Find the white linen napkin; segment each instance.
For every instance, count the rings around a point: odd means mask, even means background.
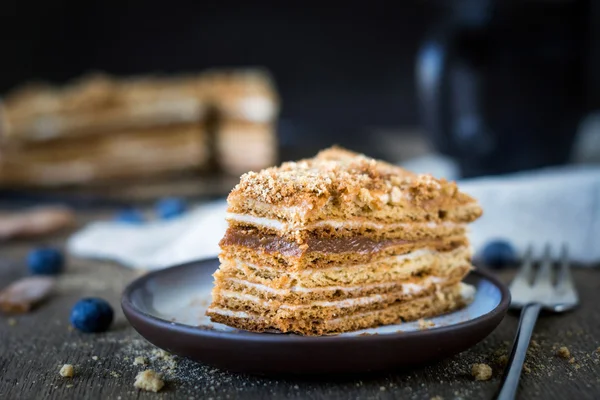
[[[479,200],[484,212],[483,216],[471,225],[470,239],[475,249],[480,250],[487,241],[496,238],[503,238],[511,242],[521,253],[531,243],[540,255],[546,242],[556,248],[554,255],[557,257],[561,244],[567,244],[571,258],[582,263],[596,263],[600,261],[600,167],[569,167],[567,168],[555,168],[506,176],[483,178],[459,182],[459,188]]]
[[[175,220],[155,221],[137,225],[110,221],[95,222],[76,233],[68,240],[67,247],[68,252],[76,257],[110,260],[135,269],[153,270],[201,259],[215,257],[219,251],[218,243],[223,236],[227,226],[225,219],[226,202],[222,200],[202,205]]]
[[[470,238],[476,251],[480,250],[489,240],[503,238],[514,244],[518,251],[522,251],[528,244],[534,244],[540,252],[546,242],[558,247],[565,242],[569,246],[571,257],[579,262],[590,263],[600,261],[600,167],[565,167],[510,175],[460,181],[459,187],[479,200],[484,210],[484,215],[471,226]],[[68,242],[68,250],[73,256],[111,260],[132,268],[154,270],[181,263],[216,256],[219,250],[218,243],[227,227],[225,220],[226,204],[224,200],[202,205],[176,220],[150,222],[142,225],[130,225],[117,222],[95,222],[73,235]]]

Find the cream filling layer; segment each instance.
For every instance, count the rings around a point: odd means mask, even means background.
[[[252,316],[248,313],[241,311],[235,311],[227,309],[219,308],[214,308],[210,307],[212,308],[207,309],[207,312],[213,313],[225,316],[236,317],[236,318],[255,319],[263,319],[261,318],[257,318]]]
[[[387,223],[379,223],[371,221],[357,220],[324,220],[311,224],[302,226],[303,229],[310,229],[322,227],[329,227],[335,229],[354,229],[363,227],[380,230],[385,229],[412,228],[426,228],[433,229],[441,227],[450,228],[463,228],[467,225],[463,223],[445,222],[440,223],[430,222]],[[279,231],[285,231],[295,229],[294,224],[283,222],[277,219],[253,216],[245,214],[227,213],[225,218],[229,221],[235,221],[263,227]]]
[[[399,284],[395,282],[391,282],[370,284],[349,287],[347,286],[332,286],[309,288],[298,286],[294,286],[287,289],[278,289],[270,287],[266,285],[250,282],[235,278],[229,278],[226,280],[233,282],[262,291],[279,295],[285,295],[291,292],[294,293],[318,293],[326,291],[337,291],[337,290],[349,293],[367,289],[386,288],[392,287]],[[439,284],[445,282],[445,278],[431,276],[424,279],[422,284],[408,282],[401,285],[403,294],[417,294],[419,293],[433,284]]]

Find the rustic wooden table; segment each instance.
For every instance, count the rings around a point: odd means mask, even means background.
[[[30,313],[16,316],[0,316],[0,399],[122,399],[139,398],[186,399],[287,398],[310,399],[391,399],[396,398],[419,399],[490,399],[498,387],[502,370],[502,361],[515,332],[517,316],[508,315],[497,330],[481,343],[466,352],[432,365],[410,370],[357,376],[305,378],[282,378],[249,376],[230,373],[175,357],[173,361],[153,352],[153,347],[137,334],[125,320],[119,306],[121,291],[139,273],[108,263],[70,259],[66,272],[60,276],[55,295]],[[600,398],[600,288],[599,270],[580,269],[573,271],[583,306],[567,315],[543,317],[537,324],[534,336],[537,346],[531,346],[519,395],[523,399],[587,399]],[[102,334],[83,334],[70,328],[68,319],[71,306],[83,296],[100,296],[110,301],[116,311],[116,319],[110,331]],[[25,274],[24,256],[32,246],[50,242],[60,246],[64,245],[66,235],[43,239],[0,244],[0,284],[1,288]],[[166,386],[160,393],[139,392],[133,385],[135,376],[142,367],[132,365],[136,355],[150,358],[150,367],[165,374]],[[487,363],[494,369],[493,379],[484,382],[474,381],[470,373],[471,365],[479,362]],[[58,372],[65,362],[75,365],[75,376],[71,379],[61,377]],[[574,359],[572,363],[555,355],[559,346],[567,346]],[[81,215],[81,222],[98,218],[107,213]],[[504,281],[510,280],[513,271],[506,271],[499,274]]]

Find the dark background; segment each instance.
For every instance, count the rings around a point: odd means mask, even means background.
[[[283,120],[290,118],[310,129],[314,123],[321,130],[333,125],[340,131],[352,131],[358,126],[417,125],[413,71],[415,53],[433,15],[431,4],[417,0],[398,2],[389,7],[364,1],[303,4],[295,7],[286,2],[264,1],[199,2],[195,1],[130,1],[126,2],[36,1],[29,0],[3,5],[6,22],[2,43],[3,53],[0,91],[4,92],[17,84],[33,78],[62,82],[90,70],[102,70],[119,75],[144,73],[197,71],[216,66],[265,65],[274,74],[284,101]]]
[[[536,76],[546,90],[540,93],[540,100],[552,97],[552,84],[574,98],[561,107],[579,120],[579,110],[598,107],[600,88],[600,28],[600,8],[594,0],[445,1],[407,0],[390,3],[355,1],[336,2],[330,1],[293,3],[273,1],[112,1],[96,2],[74,1],[3,1],[0,16],[1,47],[0,72],[0,94],[34,78],[60,83],[96,69],[117,75],[190,72],[221,66],[266,66],[274,75],[284,102],[279,132],[283,146],[301,146],[310,142],[317,148],[336,142],[352,147],[378,129],[396,130],[401,134],[421,125],[415,80],[415,59],[420,46],[434,29],[459,17],[461,25],[468,24],[477,5],[489,3],[498,15],[491,24],[499,27],[495,45],[485,47],[491,52],[504,45],[503,52],[494,52],[494,68],[486,67],[479,73],[497,86],[481,99],[491,110],[506,109],[501,115],[513,115],[511,95],[529,105],[537,103],[537,88],[526,99],[519,95],[519,88]],[[525,126],[519,118],[508,119],[503,116],[497,125],[501,127]],[[519,69],[517,57],[528,56],[530,68]],[[531,110],[520,108],[522,120],[537,112],[534,105]],[[520,47],[517,51],[503,39],[504,31],[509,32],[510,41]],[[558,114],[546,107],[538,118]],[[546,134],[539,130],[527,134],[540,137]],[[568,71],[570,78],[562,81],[562,71]],[[541,70],[553,64],[558,69],[546,71]],[[515,145],[511,138],[504,153]],[[565,131],[575,133],[574,122]],[[507,74],[503,63],[514,69]],[[559,67],[557,63],[569,63],[568,68]],[[503,91],[502,98],[491,92]],[[562,140],[554,146],[564,147]]]

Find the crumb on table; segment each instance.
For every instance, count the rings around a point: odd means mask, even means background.
[[[562,358],[567,360],[571,358],[571,355],[569,349],[565,346],[563,346],[559,348],[556,354],[558,356]]]
[[[73,365],[69,364],[64,364],[61,368],[59,372],[59,373],[62,377],[66,377],[70,378],[73,377],[74,373],[74,370]]]
[[[477,363],[472,365],[471,375],[476,379],[474,380],[482,381],[489,380],[492,376],[492,369],[489,365],[482,363]]]
[[[153,370],[146,370],[137,374],[134,386],[139,389],[147,391],[156,392],[160,391],[164,387],[164,382],[161,376]]]
[[[142,356],[137,356],[139,357],[135,357],[133,364],[134,365],[145,365],[148,363],[148,359],[147,358]]]

